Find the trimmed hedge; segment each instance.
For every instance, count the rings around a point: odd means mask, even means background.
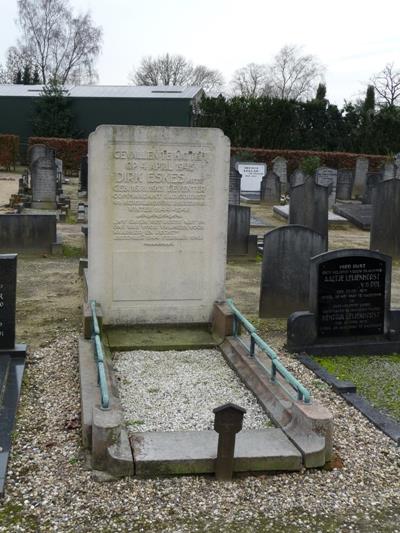
[[[16,162],[18,158],[19,150],[19,136],[10,134],[0,134],[0,167],[4,167],[6,170],[10,170],[12,166],[15,171]]]
[[[79,172],[81,159],[85,155],[87,154],[88,147],[88,143],[87,139],[54,138],[36,137],[29,137],[28,142],[29,146],[36,144],[43,144],[55,150],[57,158],[61,159],[63,162],[63,169],[66,174]]]
[[[354,153],[338,152],[327,152],[299,150],[278,150],[231,147],[231,155],[238,155],[243,154],[243,156],[251,157],[252,160],[259,162],[265,162],[270,167],[274,158],[278,156],[284,157],[288,162],[288,174],[297,169],[304,158],[312,156],[320,158],[321,164],[337,169],[342,168],[355,169],[357,157],[366,157],[369,161],[369,169],[372,171],[378,170],[388,158],[384,156]]]
[[[316,156],[320,158],[322,164],[334,168],[345,168],[354,169],[356,165],[356,161],[358,157],[367,157],[370,163],[369,167],[371,171],[378,170],[387,159],[387,156],[340,152],[328,152],[297,150],[265,149],[261,149],[240,147],[231,147],[231,155],[236,155],[243,154],[243,159],[248,159],[260,162],[265,162],[268,166],[272,166],[272,160],[278,156],[284,157],[288,162],[288,173],[293,172],[297,168],[305,157]],[[29,137],[29,146],[33,144],[45,144],[51,148],[55,149],[57,157],[63,160],[63,166],[66,172],[78,172],[80,167],[80,163],[82,156],[86,155],[88,150],[88,143],[87,139],[70,139],[35,137]],[[0,166],[2,163],[0,151]],[[17,137],[9,135],[4,137]]]

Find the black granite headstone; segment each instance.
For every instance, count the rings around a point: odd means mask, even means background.
[[[370,335],[381,335],[384,331],[385,309],[385,288],[386,262],[376,257],[346,255],[348,256],[338,257],[322,262],[318,266],[317,336],[326,337]]]
[[[15,324],[16,302],[16,278],[17,254],[10,254],[8,255],[0,255],[0,349],[14,349],[15,345]]]

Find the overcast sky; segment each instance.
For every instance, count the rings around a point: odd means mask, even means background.
[[[126,85],[133,66],[137,66],[144,55],[156,56],[164,53],[181,54],[194,62],[221,71],[228,83],[235,70],[251,62],[268,64],[284,44],[295,44],[303,46],[304,53],[315,55],[326,68],[325,77],[330,101],[342,105],[343,99],[352,100],[364,91],[369,77],[392,61],[400,69],[400,0],[382,0],[378,3],[367,0],[338,0],[334,2],[321,0],[209,0],[70,0],[73,7],[80,11],[90,10],[95,24],[102,26],[104,34],[102,53],[97,63],[100,85]],[[0,0],[0,62],[4,62],[7,48],[15,43],[19,31],[14,22],[17,16],[17,0]]]

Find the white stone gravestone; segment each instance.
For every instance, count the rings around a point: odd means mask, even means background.
[[[265,163],[245,162],[236,162],[236,168],[239,173],[242,177],[241,182],[241,191],[250,191],[248,192],[260,191],[261,183],[262,178],[266,175],[267,170],[267,166]]]
[[[101,303],[105,324],[170,323],[202,323],[210,321],[214,301],[224,299],[225,266],[226,260],[230,142],[219,129],[101,125],[89,137],[89,245],[88,297]]]

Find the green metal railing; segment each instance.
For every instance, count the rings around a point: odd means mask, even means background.
[[[104,354],[103,347],[101,341],[100,334],[100,330],[96,314],[96,303],[93,299],[90,303],[92,318],[92,338],[94,342],[96,362],[98,374],[98,381],[100,389],[101,402],[101,406],[104,410],[109,408],[109,395],[104,363]]]
[[[245,348],[251,357],[255,359],[269,375],[272,382],[278,385],[293,398],[302,401],[307,404],[311,402],[311,394],[285,367],[274,350],[258,335],[256,329],[240,312],[235,306],[231,299],[227,299],[227,303],[231,310],[234,318],[233,323],[233,335]],[[256,349],[256,345],[267,355],[271,362],[271,368],[268,368],[257,356]],[[250,344],[248,345],[244,342],[239,334],[239,325],[243,326],[250,336]],[[286,381],[277,380],[277,373]],[[285,382],[292,388],[286,387]],[[293,393],[294,388],[295,396]]]

